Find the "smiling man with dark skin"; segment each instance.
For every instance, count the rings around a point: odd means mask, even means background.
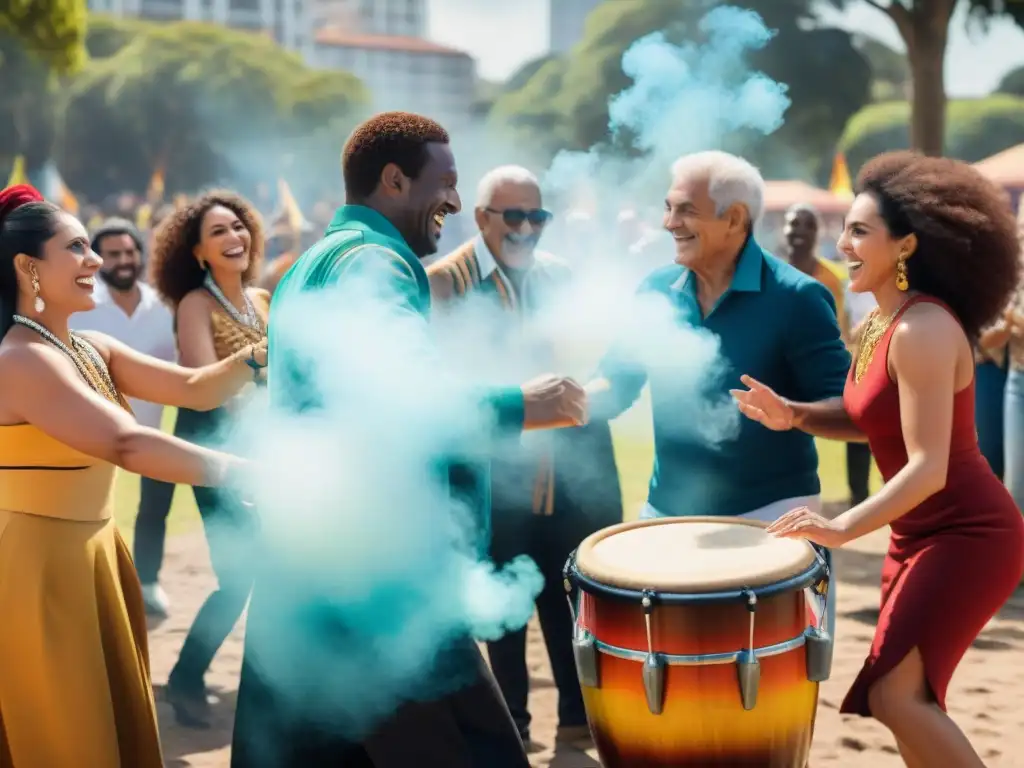
[[[510,714],[471,636],[458,637],[434,659],[423,659],[435,668],[426,684],[445,684],[447,692],[436,697],[409,689],[408,702],[381,717],[369,733],[347,730],[346,708],[359,709],[361,691],[339,673],[352,649],[352,628],[372,638],[373,626],[346,627],[343,599],[318,589],[303,564],[280,565],[268,540],[262,574],[257,576],[250,607],[232,753],[232,768],[528,768],[528,762]],[[277,286],[270,319],[270,399],[284,413],[308,415],[323,405],[326,395],[307,372],[317,365],[274,324],[276,316],[309,302],[312,292],[357,286],[379,292],[378,308],[402,317],[413,346],[434,357],[427,323],[431,307],[429,280],[420,259],[435,253],[446,215],[460,211],[457,171],[447,132],[431,119],[408,113],[381,113],[357,128],[342,152],[347,202],[337,211],[322,240],[299,258]],[[500,433],[586,422],[584,391],[576,382],[546,374],[517,387],[484,391],[464,404]],[[489,515],[489,486],[484,468],[480,490],[458,498],[469,503],[483,524]],[[380,358],[381,350],[354,340],[356,354],[367,355],[368,367]],[[343,699],[339,705],[319,701],[315,685],[321,681],[332,690],[328,700]],[[415,472],[432,473],[452,460],[438,455],[430,467],[415,467]],[[376,524],[373,508],[360,511],[369,527]],[[367,669],[366,686],[374,686],[374,669]],[[346,542],[339,542],[338,557],[344,557]],[[423,513],[411,505],[409,516]]]

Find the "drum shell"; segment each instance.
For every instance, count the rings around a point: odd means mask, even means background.
[[[742,706],[735,663],[682,665],[670,663],[665,669],[664,709],[655,715],[647,707],[641,661],[598,653],[599,686],[582,688],[594,738],[605,768],[658,768],[672,766],[770,766],[780,768],[804,768],[809,756],[819,685],[808,680],[805,649],[801,646],[777,655],[760,657],[760,682],[756,706],[747,712]],[[750,646],[750,612],[742,599],[683,604],[661,604],[656,601],[650,616],[653,650],[659,654],[700,655],[737,652]],[[577,626],[603,644],[643,653],[648,652],[645,614],[639,599],[632,601],[584,591],[579,592]],[[815,624],[806,589],[795,589],[758,599],[754,616],[754,648],[761,648],[801,637],[808,626]]]

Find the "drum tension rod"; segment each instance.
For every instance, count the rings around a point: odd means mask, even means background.
[[[748,647],[740,652],[737,658],[737,666],[738,680],[743,708],[748,711],[753,709],[756,705],[759,687],[760,675],[760,663],[754,652],[755,615],[757,608],[757,596],[750,588],[743,590],[749,615],[749,636]]]
[[[651,713],[657,715],[662,714],[664,703],[665,675],[665,660],[661,655],[654,652],[652,626],[652,613],[654,605],[655,593],[650,590],[643,590],[641,604],[644,612],[644,616],[648,648],[648,653],[643,666],[643,680],[648,706]]]

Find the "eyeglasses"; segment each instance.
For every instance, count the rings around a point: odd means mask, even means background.
[[[549,211],[542,209],[523,209],[511,208],[503,210],[497,210],[490,207],[483,209],[489,213],[501,215],[505,224],[512,228],[519,228],[526,220],[534,227],[541,227],[547,224],[551,220],[552,215]]]

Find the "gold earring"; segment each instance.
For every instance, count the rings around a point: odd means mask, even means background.
[[[34,295],[34,301],[33,306],[36,313],[42,313],[45,309],[45,303],[40,294],[40,283],[37,275],[33,272],[31,279],[31,283]]]
[[[909,289],[909,284],[906,263],[904,254],[901,254],[896,265],[896,284],[898,289],[904,292]]]

